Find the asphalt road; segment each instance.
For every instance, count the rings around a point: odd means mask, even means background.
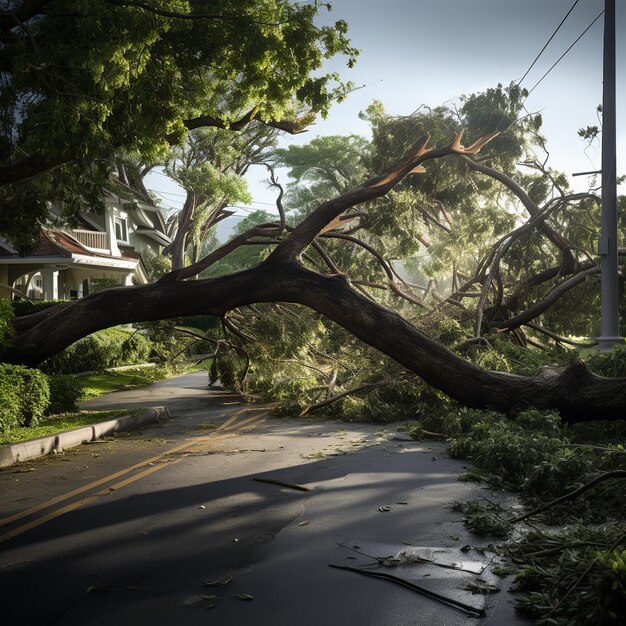
[[[491,626],[528,624],[513,611],[507,583],[490,573],[492,552],[479,550],[489,542],[469,534],[451,506],[455,501],[492,494],[477,486],[458,481],[464,463],[446,457],[444,444],[408,442],[391,427],[300,419],[271,418],[268,407],[240,404],[236,396],[207,388],[205,372],[158,383],[147,390],[115,393],[88,403],[95,408],[168,405],[173,420],[0,472],[0,609],[3,622],[32,626],[140,625],[311,626],[315,625],[376,626],[487,624]],[[368,569],[393,575],[487,612],[479,622],[463,611],[390,582],[332,568],[328,564],[355,567],[374,564]],[[465,589],[479,580],[496,586],[501,592],[482,596]],[[256,480],[260,478],[304,486],[307,491]],[[375,558],[400,557],[382,567]]]

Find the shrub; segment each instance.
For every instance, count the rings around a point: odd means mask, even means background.
[[[45,413],[51,415],[78,411],[78,402],[84,397],[83,388],[80,380],[73,376],[67,375],[52,375],[48,378],[50,389],[50,403]]]
[[[14,315],[10,300],[0,300],[0,346],[4,345],[12,334],[13,332],[13,328],[11,324],[11,320]]]
[[[11,305],[15,316],[19,317],[33,314],[56,305],[69,303],[68,301],[62,300],[39,300],[35,301],[21,300],[15,300],[11,302]]]
[[[49,404],[50,392],[47,378],[41,371],[21,366],[6,364],[0,364],[0,431],[6,431],[17,426],[35,426]]]
[[[0,432],[5,432],[15,427],[22,425],[23,421],[21,411],[21,406],[19,390],[19,379],[13,371],[13,366],[4,364],[0,364]]]
[[[151,350],[151,343],[142,334],[117,328],[113,328],[96,332],[79,340],[58,354],[45,361],[42,366],[45,372],[56,374],[71,374],[86,371],[102,371],[110,367],[146,362]]]

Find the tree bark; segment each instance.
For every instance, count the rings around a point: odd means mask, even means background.
[[[97,330],[119,324],[185,315],[206,314],[220,316],[233,308],[258,302],[288,302],[305,305],[328,317],[365,342],[389,356],[433,386],[469,407],[494,409],[512,413],[530,407],[557,410],[569,422],[600,418],[620,419],[626,404],[626,379],[610,379],[594,375],[579,361],[559,374],[551,370],[529,377],[484,370],[462,358],[430,338],[397,314],[356,293],[344,275],[323,275],[304,268],[297,262],[278,262],[269,260],[247,271],[211,280],[163,283],[102,291],[82,299],[15,320],[16,335],[12,345],[2,357],[9,362],[35,365],[82,337]]]

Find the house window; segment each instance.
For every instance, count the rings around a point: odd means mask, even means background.
[[[127,220],[123,218],[115,217],[114,219],[115,231],[116,239],[119,241],[128,242],[128,233]]]

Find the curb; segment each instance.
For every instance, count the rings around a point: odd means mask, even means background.
[[[122,416],[114,419],[24,442],[0,446],[0,468],[6,467],[73,447],[110,435],[116,432],[130,430],[143,425],[165,420],[171,417],[167,408],[162,406],[149,409],[133,415]]]

